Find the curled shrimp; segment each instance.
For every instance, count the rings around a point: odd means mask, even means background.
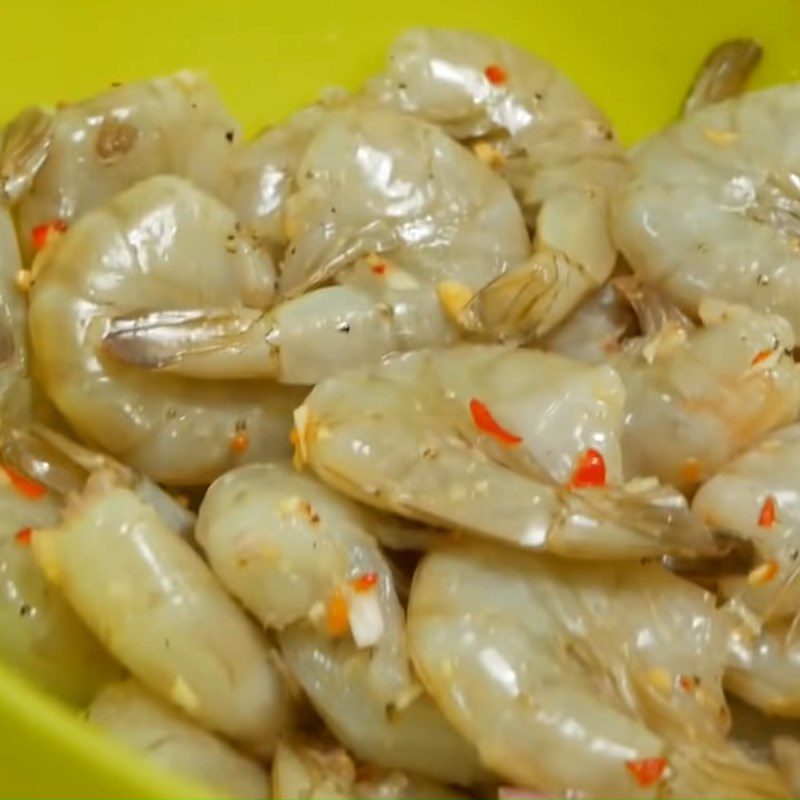
[[[34,252],[33,229],[56,221],[69,226],[78,216],[107,202],[112,196],[143,179],[163,173],[184,176],[203,188],[214,189],[221,183],[235,139],[240,135],[237,123],[227,114],[215,90],[202,75],[185,71],[166,77],[114,87],[92,98],[73,104],[63,104],[55,112],[28,110],[13,124],[15,146],[0,150],[0,173],[12,177],[21,242],[26,261]]]
[[[162,175],[144,181],[78,220],[74,226],[40,254],[39,271],[30,293],[29,321],[36,375],[49,398],[83,438],[159,481],[175,484],[201,484],[240,462],[287,453],[291,410],[302,399],[301,390],[258,381],[219,383],[185,380],[178,376],[148,374],[118,363],[104,351],[103,337],[114,316],[143,308],[195,308],[206,303],[228,304],[229,308],[266,307],[273,301],[275,274],[270,260],[254,249],[229,210],[182,179]]]
[[[252,305],[231,309],[219,301],[190,314],[136,312],[117,322],[107,336],[117,359],[151,369],[202,378],[269,377],[287,383],[311,384],[344,368],[376,360],[386,353],[455,342],[462,333],[453,320],[468,296],[523,258],[528,247],[524,222],[508,186],[483,163],[432,125],[394,112],[355,108],[329,113],[310,140],[301,162],[284,217],[291,233],[280,276],[281,302],[269,310]]]
[[[33,530],[56,524],[60,507],[59,498],[9,465],[0,468],[0,656],[35,683],[70,703],[82,704],[88,701],[103,683],[118,676],[121,672],[99,643],[74,613],[59,591],[45,579],[32,556],[29,542]]]
[[[251,465],[228,473],[213,484],[202,504],[196,533],[213,569],[228,588],[265,626],[281,631],[281,645],[289,667],[337,737],[359,757],[390,767],[413,770],[442,779],[469,783],[478,770],[473,752],[452,730],[421,691],[408,665],[403,612],[397,598],[389,566],[369,531],[381,525],[380,515],[364,510],[307,475],[297,475],[289,465]]]
[[[501,40],[467,32],[419,28],[403,32],[391,49],[386,75],[374,80],[366,91],[382,103],[422,117],[442,126],[452,136],[470,143],[480,155],[495,165],[513,187],[535,237],[531,257],[520,267],[497,279],[473,299],[462,322],[500,337],[525,337],[544,334],[567,316],[585,296],[602,285],[615,266],[617,250],[612,238],[608,220],[610,193],[626,176],[625,157],[604,115],[566,76],[544,61]]]
[[[698,110],[637,147],[632,155],[634,175],[621,189],[614,203],[614,230],[619,246],[636,274],[668,294],[687,311],[695,315],[702,299],[711,296],[785,317],[796,331],[800,325],[800,267],[798,211],[800,207],[800,184],[796,151],[791,133],[800,126],[800,85],[790,84],[743,95]]]
[[[800,613],[800,468],[800,425],[794,424],[772,433],[751,449],[726,465],[699,489],[693,501],[694,511],[714,528],[724,530],[753,544],[756,556],[756,566],[747,576],[729,577],[719,581],[719,590],[724,597],[737,599],[765,622],[791,618]]]
[[[508,780],[549,792],[608,797],[723,796],[779,797],[786,789],[774,769],[753,762],[724,739],[729,719],[721,684],[724,661],[724,631],[716,622],[714,596],[655,566],[581,565],[540,557],[461,547],[428,555],[417,570],[409,605],[409,644],[420,678],[458,730],[477,745],[483,762]]]
[[[49,581],[59,588],[83,621],[127,668],[153,691],[178,706],[193,719],[259,752],[268,752],[290,717],[290,701],[280,671],[262,634],[227,595],[190,545],[173,533],[154,510],[129,489],[117,487],[112,476],[101,472],[91,476],[83,494],[72,499],[59,526],[33,531],[32,552]]]
[[[422,800],[426,798],[454,800],[464,796],[443,785],[409,773],[357,767],[352,758],[341,748],[323,743],[295,739],[279,743],[272,764],[272,796],[286,800]]]
[[[464,346],[447,350],[428,350],[389,357],[376,366],[355,370],[318,384],[295,415],[299,457],[329,484],[364,503],[433,525],[475,533],[528,549],[544,550],[575,558],[631,558],[680,552],[691,555],[716,551],[709,533],[690,515],[682,495],[652,480],[623,483],[620,443],[625,395],[621,379],[611,367],[579,364],[553,354],[495,346]]]
[[[790,325],[779,316],[756,313],[748,308],[707,300],[698,309],[701,325],[696,328],[687,320],[673,316],[659,321],[653,333],[627,342],[610,362],[619,371],[627,391],[625,432],[622,440],[623,462],[628,473],[650,475],[690,493],[733,457],[773,429],[794,420],[800,411],[800,370],[791,356],[796,341]],[[639,298],[636,304],[649,304],[647,298]],[[640,309],[642,315],[654,312]]]
[[[87,709],[87,718],[118,741],[139,752],[153,764],[206,785],[227,796],[249,800],[260,800],[267,795],[269,780],[265,770],[255,761],[242,755],[222,739],[202,729],[185,716],[156,697],[135,681],[127,680],[106,685]]]

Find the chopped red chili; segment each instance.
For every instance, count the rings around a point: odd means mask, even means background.
[[[626,767],[629,772],[635,779],[640,787],[648,787],[655,783],[662,777],[667,765],[666,758],[650,758],[626,762]]]
[[[26,477],[10,466],[4,465],[3,469],[10,480],[14,488],[21,494],[29,499],[35,500],[44,496],[47,491],[42,485]]]
[[[496,439],[500,442],[507,445],[515,445],[522,442],[522,437],[516,435],[503,428],[494,418],[485,404],[479,400],[473,398],[470,402],[469,406],[473,422],[478,429]]]
[[[353,588],[356,592],[361,593],[368,591],[376,585],[378,581],[378,576],[377,572],[368,572],[359,576],[352,581]]]
[[[606,466],[602,454],[598,451],[594,449],[588,449],[583,455],[577,465],[573,474],[571,482],[572,487],[577,488],[600,487],[605,486],[606,480]]]
[[[508,76],[507,72],[503,68],[496,64],[491,64],[486,67],[484,72],[490,83],[494,85],[501,85],[507,82]]]
[[[35,251],[41,250],[48,242],[54,233],[64,233],[67,229],[67,225],[63,220],[57,219],[34,227],[32,231],[32,244]]]
[[[386,263],[380,263],[374,264],[371,268],[372,272],[378,275],[382,275],[386,273],[387,269]]]
[[[775,502],[773,497],[770,494],[765,500],[760,511],[758,519],[758,525],[761,527],[770,527],[775,524],[777,516]]]
[[[15,538],[16,542],[22,545],[29,545],[30,543],[33,531],[31,527],[27,527],[21,529],[15,533]]]

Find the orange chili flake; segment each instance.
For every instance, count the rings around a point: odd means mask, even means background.
[[[338,589],[334,594],[328,607],[327,620],[328,629],[333,636],[338,636],[342,635],[347,631],[349,626],[348,619],[348,608],[346,600]]]
[[[522,438],[504,429],[494,418],[485,404],[479,400],[472,398],[470,402],[469,406],[472,419],[476,427],[483,432],[488,434],[502,443],[508,445],[515,445],[522,442]]]
[[[63,220],[57,219],[34,227],[32,231],[32,244],[35,251],[41,250],[50,240],[53,235],[65,232],[68,229],[66,224]]]
[[[774,499],[770,494],[765,500],[760,511],[758,519],[758,526],[767,528],[773,526],[776,521],[776,508]]]
[[[777,561],[770,559],[756,567],[748,573],[747,580],[748,584],[752,586],[762,586],[772,581],[775,577],[778,571],[778,565]]]
[[[507,81],[508,77],[506,70],[495,64],[491,64],[486,67],[484,72],[490,83],[494,85],[502,85]]]
[[[693,677],[686,675],[679,675],[679,684],[682,689],[687,692],[692,692],[695,687],[695,681]]]
[[[767,349],[759,351],[752,359],[750,364],[754,366],[758,364],[769,358],[774,352],[772,349]]]
[[[248,450],[250,443],[248,435],[245,433],[240,432],[233,436],[231,442],[231,449],[235,454],[240,455],[244,453]]]
[[[33,531],[31,527],[23,528],[16,532],[14,537],[17,543],[21,545],[29,545],[30,543]]]
[[[594,449],[588,449],[581,458],[576,467],[571,480],[571,487],[576,488],[601,487],[605,486],[606,478],[606,468],[603,456],[600,452]]]
[[[26,477],[11,467],[3,465],[3,469],[10,480],[14,488],[21,494],[27,498],[34,500],[39,499],[45,495],[47,491],[42,485]]]
[[[371,271],[377,275],[382,275],[386,273],[387,269],[387,264],[380,262],[371,266]]]
[[[630,774],[634,777],[640,787],[646,787],[650,786],[659,780],[662,776],[667,766],[667,762],[665,758],[649,758],[631,761],[626,761],[626,768]]]
[[[368,572],[359,576],[352,581],[353,588],[356,592],[361,593],[371,590],[378,583],[378,576],[377,572]]]

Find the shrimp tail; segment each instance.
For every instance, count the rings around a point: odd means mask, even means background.
[[[725,100],[741,93],[750,76],[760,62],[764,50],[755,40],[742,38],[725,41],[712,49],[703,62],[694,79],[683,103],[681,111],[682,117],[707,105]]]
[[[7,127],[0,151],[0,193],[7,203],[14,203],[27,192],[48,156],[52,140],[53,120],[53,113],[35,106],[24,109]]]
[[[536,254],[522,265],[505,273],[482,288],[473,296],[461,313],[459,322],[465,330],[485,335],[499,341],[526,341],[543,335],[551,330],[565,317],[578,301],[593,285],[580,264],[569,259],[564,253],[544,252]]]
[[[611,281],[614,287],[630,305],[637,318],[642,336],[649,338],[657,335],[667,328],[682,329],[689,333],[694,327],[692,321],[666,294],[643,282],[637,276],[625,275]]]
[[[263,310],[242,308],[237,310],[221,309],[173,309],[116,317],[110,321],[102,341],[103,352],[117,361],[128,365],[204,379],[239,378],[274,378],[278,369],[275,350],[268,342],[269,327]]]
[[[683,495],[673,488],[659,483],[654,479],[640,479],[625,486],[566,490],[564,498],[564,513],[551,533],[548,543],[552,551],[587,558],[613,558],[616,550],[621,558],[638,552],[641,557],[660,556],[666,553],[689,558],[724,555],[724,549],[702,522],[692,514]]]

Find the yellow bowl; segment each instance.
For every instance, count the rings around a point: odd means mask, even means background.
[[[395,34],[410,25],[429,24],[469,28],[504,36],[557,63],[592,95],[610,115],[627,141],[634,141],[672,118],[699,60],[713,44],[731,36],[752,35],[764,45],[766,54],[756,82],[764,84],[799,78],[800,60],[796,42],[800,27],[799,0],[529,0],[405,0],[393,3],[310,0],[304,3],[269,0],[71,0],[6,0],[0,3],[0,73],[3,77],[0,116],[8,117],[27,103],[75,99],[111,84],[188,67],[204,68],[217,83],[231,108],[251,131],[316,98],[320,88],[334,84],[355,88],[366,75],[379,68],[386,48]],[[21,798],[212,797],[201,789],[158,774],[93,731],[75,715],[0,667],[0,796]]]

